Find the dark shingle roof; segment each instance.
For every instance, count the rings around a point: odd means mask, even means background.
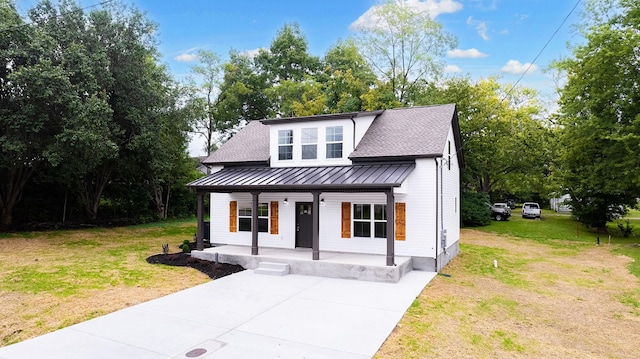
[[[356,160],[376,159],[384,157],[410,158],[441,156],[446,144],[449,129],[455,121],[454,129],[457,124],[457,118],[455,118],[455,104],[393,109],[386,110],[373,122],[355,150],[350,154],[349,158]]]
[[[269,127],[263,124],[259,121],[252,121],[239,131],[230,139],[208,157],[203,163],[208,164],[222,164],[245,163],[268,163],[269,159]]]
[[[415,167],[414,163],[387,163],[385,164],[365,164],[349,166],[293,167],[229,167],[189,183],[187,186],[197,189],[216,191],[236,191],[240,190],[281,191],[286,190],[291,191],[320,189],[324,191],[339,190],[346,191],[356,189],[360,191],[365,190],[384,189],[400,186]]]
[[[369,128],[356,148],[348,157],[355,162],[362,161],[410,159],[424,157],[437,157],[443,155],[450,126],[454,128],[455,148],[460,149],[461,145],[458,122],[455,104],[393,109],[364,113],[341,114],[304,117],[286,120],[295,121],[337,118],[342,118],[346,115],[372,114],[378,115]],[[252,121],[205,160],[203,164],[239,165],[266,165],[269,161],[269,123],[283,123],[282,119],[276,120]],[[464,168],[464,159],[461,152],[458,156],[460,166]]]

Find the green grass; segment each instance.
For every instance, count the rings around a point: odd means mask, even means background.
[[[608,234],[597,233],[575,220],[568,214],[557,214],[553,211],[543,209],[542,220],[522,219],[517,209],[508,221],[497,222],[493,220],[488,226],[476,228],[477,230],[515,237],[530,239],[547,244],[558,250],[566,251],[567,256],[584,246],[596,244],[599,237],[601,245],[608,245],[610,240],[616,253],[627,256],[633,259],[629,266],[629,270],[640,279],[640,246],[633,245],[640,242],[640,238],[636,237],[640,234],[640,210],[631,210],[627,218],[631,218],[629,223],[635,228],[636,234],[624,239],[616,224],[622,220],[612,222],[607,225]]]
[[[467,262],[475,264],[467,267],[467,272],[483,276],[488,276],[508,285],[521,288],[529,286],[529,284],[520,274],[531,260],[530,259],[514,257],[507,250],[496,248],[461,243],[461,254]],[[494,259],[498,264],[497,268],[494,265]]]
[[[27,293],[31,294],[48,293],[60,298],[78,295],[88,289],[103,289],[122,285],[128,287],[138,286],[143,287],[148,286],[150,281],[146,280],[158,267],[146,265],[146,257],[152,254],[161,253],[162,243],[169,243],[171,250],[175,252],[184,239],[192,239],[196,227],[194,221],[166,221],[154,224],[126,227],[99,229],[12,233],[0,239],[8,247],[17,249],[26,245],[32,246],[28,253],[14,254],[21,256],[20,260],[13,260],[9,252],[4,256],[0,255],[0,291]],[[175,268],[162,268],[166,272]],[[156,282],[159,278],[151,281]]]

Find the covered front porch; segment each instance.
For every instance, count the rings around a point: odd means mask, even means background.
[[[191,255],[196,258],[207,260],[241,265],[247,269],[257,269],[261,263],[277,263],[288,264],[290,274],[294,274],[324,277],[370,281],[396,283],[407,273],[412,270],[412,257],[395,256],[395,266],[385,266],[385,255],[378,255],[320,251],[318,260],[311,257],[312,249],[297,248],[293,249],[269,248],[262,247],[259,254],[251,255],[248,246],[223,245],[197,251],[193,251]]]
[[[198,218],[197,249],[205,253],[203,246],[204,230],[204,197],[212,193],[251,193],[251,199],[251,239],[251,247],[238,246],[239,253],[247,257],[244,264],[236,262],[248,268],[253,268],[251,263],[257,263],[259,256],[264,255],[263,249],[268,253],[271,249],[260,246],[258,231],[258,206],[261,194],[278,193],[307,193],[312,195],[311,207],[309,213],[313,214],[308,237],[310,241],[310,250],[295,249],[296,256],[304,256],[306,261],[321,261],[329,258],[330,252],[321,254],[319,232],[321,221],[319,209],[322,201],[320,197],[323,193],[384,193],[386,200],[386,223],[391,223],[386,229],[386,255],[373,255],[369,257],[371,261],[375,261],[377,266],[394,268],[399,265],[394,252],[396,235],[395,230],[395,209],[394,188],[400,187],[415,167],[413,162],[365,164],[343,166],[273,168],[269,167],[252,167],[226,168],[193,182],[188,185],[196,191],[198,198]],[[230,211],[231,215],[229,232],[237,232],[234,206]],[[337,258],[353,258],[345,255]],[[216,239],[211,237],[211,242],[216,243]],[[278,202],[270,202],[277,207]],[[350,227],[350,221],[345,224]],[[235,263],[228,260],[224,262]]]

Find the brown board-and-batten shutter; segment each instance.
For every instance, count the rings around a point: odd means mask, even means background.
[[[341,233],[341,237],[344,238],[351,238],[351,203],[349,202],[342,202],[341,229],[342,227]]]
[[[229,204],[229,232],[237,232],[237,201],[230,201]]]
[[[278,225],[278,206],[279,202],[277,201],[271,201],[270,204],[270,234],[278,234],[279,229]]]
[[[406,240],[406,203],[399,202],[395,204],[395,234],[396,240]]]

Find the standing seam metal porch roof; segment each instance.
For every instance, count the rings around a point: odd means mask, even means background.
[[[226,168],[190,183],[186,186],[199,190],[218,191],[222,192],[243,191],[259,191],[268,192],[307,190],[339,191],[358,190],[362,191],[398,187],[402,184],[415,167],[413,163],[384,163],[360,165],[311,167],[232,167]]]

